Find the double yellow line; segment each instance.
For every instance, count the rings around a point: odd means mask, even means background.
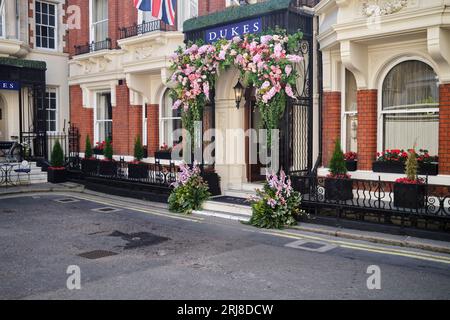
[[[272,235],[278,236],[291,239],[302,240],[308,239],[325,243],[331,243],[343,248],[363,251],[383,254],[399,256],[423,260],[442,263],[446,264],[450,264],[450,257],[438,255],[419,252],[384,247],[369,245],[360,244],[356,243],[338,240],[334,240],[318,237],[283,231],[262,231],[263,234]]]
[[[150,209],[146,209],[141,206],[128,205],[121,201],[109,200],[107,201],[103,200],[99,200],[97,196],[93,195],[87,195],[71,194],[70,196],[77,199],[82,200],[90,201],[95,203],[109,206],[116,207],[120,209],[130,210],[162,217],[170,218],[180,220],[199,223],[203,222],[203,218],[190,217],[172,214],[166,212],[160,211],[160,208],[153,207]]]

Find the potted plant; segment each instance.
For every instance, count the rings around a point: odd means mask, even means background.
[[[57,139],[52,150],[51,159],[51,165],[48,169],[47,174],[48,178],[48,182],[53,183],[62,183],[67,181],[67,174],[66,169],[64,165],[64,155],[63,150],[59,141]]]
[[[99,162],[95,157],[94,159],[89,135],[86,136],[85,151],[85,155],[84,160],[83,158],[81,162],[82,168],[82,172],[85,174],[96,174],[98,169],[98,162]]]
[[[257,196],[250,199],[252,206],[252,216],[249,222],[252,225],[261,228],[273,228],[280,229],[287,226],[296,225],[296,218],[307,214],[301,208],[301,197],[300,193],[294,190],[290,178],[288,178],[282,169],[280,175],[272,174],[267,175],[265,184],[263,190],[257,190]]]
[[[393,149],[391,150],[386,150],[380,153],[377,153],[377,160],[373,163],[372,168],[374,172],[395,173],[404,173],[404,165],[406,160],[409,154],[403,150],[397,149]]]
[[[128,163],[128,178],[133,179],[146,179],[149,177],[148,166],[147,164],[141,162],[141,161],[144,157],[144,150],[142,145],[140,136],[137,136],[135,140],[134,151],[134,156],[135,160],[132,162]]]
[[[112,145],[109,139],[107,139],[105,143],[104,154],[103,152],[104,158],[100,163],[99,170],[100,175],[107,176],[115,176],[117,173],[117,163],[114,161],[113,156],[113,150]]]
[[[409,151],[408,157],[406,163],[406,171],[405,169],[406,178],[401,178],[396,180],[394,184],[394,206],[403,208],[416,209],[423,208],[425,204],[426,187],[423,179],[418,178],[418,167],[417,154],[414,149]]]
[[[340,141],[336,139],[335,147],[331,161],[329,166],[330,174],[326,177],[325,182],[325,199],[333,201],[345,201],[353,199],[353,185],[352,181],[347,173],[346,163],[345,162],[344,155],[341,148]]]
[[[352,172],[357,171],[357,153],[353,152],[348,152],[344,154],[344,157],[346,164],[347,171]]]
[[[106,141],[101,141],[103,142],[97,142],[95,147],[93,149],[93,153],[96,155],[102,155],[104,154],[104,150],[106,145]]]
[[[165,142],[160,148],[159,150],[155,152],[155,159],[164,160],[171,160],[172,158],[172,148],[169,148],[167,144]]]
[[[428,150],[421,149],[420,151],[419,149],[418,159],[417,157],[419,167],[418,168],[419,174],[422,175],[436,176],[439,172],[438,165],[438,156],[430,156]]]
[[[211,195],[207,184],[203,180],[200,174],[200,168],[195,165],[191,168],[188,164],[180,164],[180,172],[177,176],[176,182],[172,185],[174,188],[168,200],[170,211],[179,213],[190,214],[194,211],[202,208],[203,203],[209,199]]]

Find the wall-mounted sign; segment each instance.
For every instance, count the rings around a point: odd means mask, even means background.
[[[212,43],[221,39],[222,38],[229,40],[237,36],[241,36],[245,34],[254,34],[262,32],[262,18],[258,18],[254,19],[232,24],[212,29],[206,30],[205,37],[205,41],[208,43]]]
[[[13,90],[17,91],[20,90],[20,84],[18,82],[8,81],[4,81],[0,80],[0,90]]]

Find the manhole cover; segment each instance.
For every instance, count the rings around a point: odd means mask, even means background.
[[[106,208],[102,208],[92,209],[92,211],[106,213],[112,213],[121,211],[121,209],[109,207],[104,207]]]
[[[79,202],[79,200],[70,198],[66,198],[68,199],[60,199],[54,200],[55,202],[64,203],[70,203]]]
[[[298,249],[315,252],[323,253],[331,250],[336,248],[337,246],[335,245],[322,242],[306,240],[300,240],[284,245],[287,247],[291,248]]]
[[[94,250],[96,251],[92,251],[79,254],[78,256],[88,259],[94,260],[117,255],[119,254],[114,252],[102,250]]]
[[[171,240],[168,238],[159,236],[151,233],[145,232],[126,234],[119,231],[115,231],[108,236],[113,237],[119,237],[128,242],[123,249],[132,249],[149,246],[156,245]]]
[[[2,212],[5,213],[16,213],[16,211],[15,210],[3,209]]]

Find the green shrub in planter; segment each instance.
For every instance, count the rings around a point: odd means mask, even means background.
[[[340,141],[336,140],[334,152],[329,166],[330,168],[330,174],[325,180],[325,199],[333,201],[345,201],[353,199],[352,182],[348,173],[345,160],[344,155],[342,151]]]
[[[63,150],[59,141],[57,139],[52,150],[51,159],[51,167],[48,168],[47,172],[48,182],[53,183],[62,183],[67,181],[67,173],[64,164],[64,155]]]
[[[180,167],[181,172],[177,175],[177,181],[174,185],[174,189],[169,198],[169,211],[186,214],[190,214],[194,211],[202,208],[203,203],[209,199],[211,195],[207,184],[205,183],[200,175],[200,170],[197,165],[192,169],[186,164],[182,164]]]
[[[91,144],[89,135],[86,136],[85,151],[85,158],[87,159],[91,159],[93,157],[93,153]]]

